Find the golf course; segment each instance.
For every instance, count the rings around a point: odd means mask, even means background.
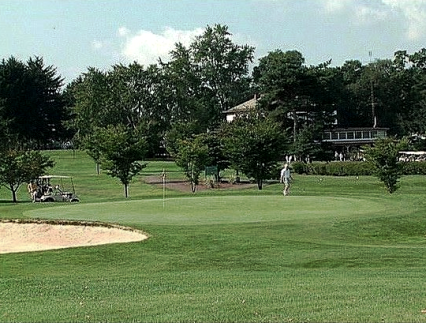
[[[0,322],[426,322],[426,178],[422,176],[403,176],[398,191],[389,195],[378,179],[370,176],[340,177],[293,174],[293,181],[289,196],[282,196],[282,185],[276,181],[267,182],[261,191],[254,185],[198,189],[194,195],[188,184],[186,189],[174,189],[171,183],[184,181],[184,175],[174,163],[169,161],[150,161],[130,185],[128,199],[124,198],[122,184],[103,172],[97,174],[95,164],[85,152],[63,150],[44,152],[57,162],[48,174],[72,176],[80,203],[32,203],[24,184],[18,191],[18,203],[11,203],[11,192],[0,188],[0,220],[32,220],[85,222],[116,225],[144,232],[149,238],[139,241],[26,252],[0,254]],[[155,184],[147,181],[147,177],[159,179]],[[163,171],[167,175],[162,182]]]

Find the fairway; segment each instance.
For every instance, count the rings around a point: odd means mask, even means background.
[[[383,203],[371,200],[331,197],[293,197],[271,196],[236,196],[228,197],[207,197],[175,198],[163,200],[158,199],[73,205],[46,208],[43,212],[43,217],[49,219],[87,220],[92,221],[112,222],[126,225],[130,224],[147,225],[151,224],[184,225],[262,222],[269,221],[298,221],[320,219],[338,219],[348,217],[352,219],[382,212],[386,209]],[[40,214],[38,210],[30,210],[23,215],[34,219]]]

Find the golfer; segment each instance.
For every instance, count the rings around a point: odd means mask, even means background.
[[[28,185],[28,191],[31,197],[33,202],[37,201],[36,200],[37,192],[38,188],[37,184],[33,181],[31,181]]]
[[[283,192],[284,196],[290,195],[289,194],[290,185],[291,179],[292,179],[290,170],[288,164],[286,163],[281,171],[280,178],[280,182],[283,183],[284,183],[284,187]]]

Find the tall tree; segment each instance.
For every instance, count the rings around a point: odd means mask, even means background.
[[[405,135],[414,134],[426,134],[426,57],[426,49],[424,48],[410,55],[405,52],[400,52],[400,60],[410,67],[404,69],[406,75],[405,82],[408,86],[409,90],[406,91],[409,99],[404,111],[406,112],[403,116],[404,125],[406,130]]]
[[[414,86],[411,68],[408,68],[409,58],[405,51],[396,52],[393,60],[376,60],[366,65],[362,65],[360,61],[348,61],[340,68],[342,83],[344,87],[338,105],[338,112],[339,126],[344,127],[385,127],[389,128],[389,133],[396,135],[406,135],[409,130],[412,117],[414,102]]]
[[[203,120],[204,111],[202,91],[201,80],[197,75],[195,65],[193,62],[191,51],[182,44],[178,42],[170,53],[171,57],[171,61],[167,63],[161,62],[164,78],[166,83],[163,89],[164,97],[167,104],[170,117],[171,128],[173,128],[175,124],[186,123],[197,125],[193,130],[197,133],[203,132],[206,127],[200,120]]]
[[[131,129],[144,129],[148,144],[148,153],[152,156],[157,152],[160,146],[160,142],[169,126],[170,120],[167,103],[163,98],[163,88],[165,88],[162,72],[159,68],[153,65],[146,68],[136,63],[127,66],[121,65],[114,65],[111,71],[104,72],[91,68],[85,73],[80,81],[75,84],[73,91],[75,99],[73,111],[75,118],[72,125],[83,144],[86,136],[90,136],[94,127],[102,127],[124,125]]]
[[[250,86],[249,69],[249,63],[253,61],[254,48],[247,45],[238,45],[233,43],[227,26],[219,25],[207,26],[205,32],[194,41],[190,47],[193,57],[193,61],[196,66],[197,72],[200,78],[204,96],[204,103],[206,107],[205,115],[211,120],[206,120],[209,126],[214,127],[218,125],[223,119],[223,112],[238,104],[249,95]]]
[[[85,73],[67,87],[68,101],[74,117],[68,126],[75,132],[75,140],[77,144],[83,143],[86,136],[93,134],[94,128],[99,127],[105,127],[113,122],[115,118],[108,115],[106,108],[107,106],[109,91],[109,81],[106,73],[95,68],[90,67],[86,73]]]
[[[301,53],[297,51],[286,51],[276,50],[261,58],[258,65],[253,72],[254,80],[261,94],[260,105],[270,116],[280,123],[282,128],[293,141],[293,148],[289,151],[294,153],[306,150],[297,146],[304,141],[298,140],[299,133],[303,132],[306,136],[306,128],[315,128],[316,132],[311,132],[312,135],[322,133],[321,129],[330,126],[333,121],[334,103],[332,94],[334,77],[333,71],[328,67],[329,62],[308,68]],[[311,140],[321,140],[321,137],[315,138]]]
[[[247,45],[237,45],[232,40],[232,36],[227,26],[216,25],[207,27],[203,34],[199,36],[186,48],[181,44],[177,44],[175,49],[171,53],[172,59],[167,65],[167,75],[170,82],[169,93],[175,98],[172,113],[173,121],[192,121],[196,120],[199,125],[199,133],[204,132],[208,129],[214,130],[223,119],[223,112],[245,100],[250,94],[251,80],[249,76],[249,64],[253,61],[254,48]]]
[[[61,91],[63,83],[62,77],[58,75],[56,69],[52,66],[45,66],[42,58],[37,57],[29,59],[26,64],[19,61],[13,57],[6,60],[3,59],[0,65],[0,99],[3,100],[4,112],[4,117],[10,121],[9,127],[10,133],[16,134],[19,140],[27,144],[31,143],[36,147],[42,147],[50,142],[54,140],[63,140],[67,135],[63,123],[68,117]]]
[[[4,150],[15,142],[14,138],[9,132],[9,126],[10,122],[5,115],[4,110],[5,112],[4,100],[0,98],[0,152]]]
[[[109,74],[111,89],[110,103],[107,105],[119,113],[115,120],[121,120],[120,123],[124,124],[134,129],[144,129],[148,144],[148,155],[153,156],[157,153],[165,133],[170,125],[170,115],[164,93],[165,84],[162,70],[155,65],[151,65],[146,68],[136,62],[128,66],[116,65]]]
[[[369,104],[369,96],[370,98],[369,87],[364,89],[360,86],[359,81],[365,68],[359,60],[349,60],[344,63],[343,66],[339,68],[341,82],[342,86],[342,91],[340,96],[338,96],[337,105],[337,113],[338,123],[340,127],[353,127],[372,126],[371,116],[370,114],[371,108],[366,108]]]

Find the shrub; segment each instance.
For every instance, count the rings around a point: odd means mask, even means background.
[[[308,165],[302,162],[295,162],[291,164],[292,171],[298,174],[306,174],[307,172],[306,166]]]
[[[331,176],[352,176],[371,175],[373,170],[371,166],[367,163],[363,162],[315,162],[308,164],[301,162],[293,162],[292,165],[293,171],[298,174],[316,175]]]
[[[400,140],[390,137],[376,140],[373,147],[367,146],[363,147],[366,160],[373,166],[373,175],[380,179],[384,184],[388,192],[391,193],[395,192],[398,188],[398,183],[399,179],[403,174],[403,165],[398,162],[399,151],[401,151],[406,145],[405,140]]]
[[[299,174],[330,176],[370,176],[374,174],[373,166],[369,163],[361,161],[346,161],[344,162],[314,162],[309,164],[301,162],[293,162],[291,165],[293,172]],[[413,162],[404,162],[402,165],[403,175],[426,175],[426,161],[419,162],[415,161]]]
[[[414,161],[410,162],[404,162],[403,165],[402,170],[404,175],[426,175],[426,162],[424,161]]]

